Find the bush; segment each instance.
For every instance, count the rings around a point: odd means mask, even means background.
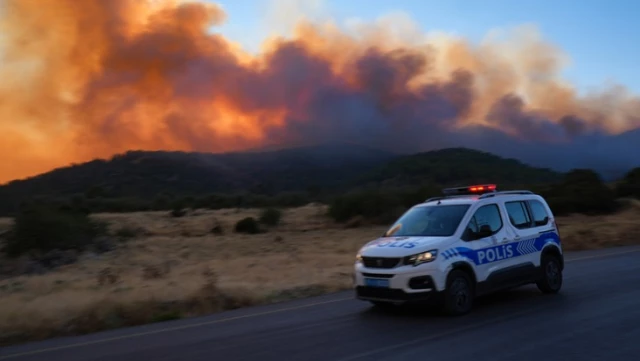
[[[616,192],[619,197],[631,197],[640,199],[640,167],[633,169],[625,175],[625,176],[619,183],[616,188]]]
[[[220,235],[224,234],[224,231],[221,225],[219,224],[217,224],[213,226],[210,231],[213,234]]]
[[[338,222],[346,222],[357,217],[361,217],[376,224],[388,224],[394,221],[408,208],[425,201],[429,197],[441,195],[441,188],[428,184],[420,186],[401,188],[397,188],[365,190],[349,193],[345,195],[334,198],[329,207],[329,216]]]
[[[329,216],[338,222],[345,222],[357,216],[361,216],[379,223],[387,223],[397,215],[401,203],[399,199],[390,194],[378,191],[360,191],[335,198],[329,207]]]
[[[235,226],[235,232],[240,233],[255,234],[260,233],[260,230],[259,225],[255,218],[251,217],[247,217],[237,222]]]
[[[618,208],[614,191],[607,186],[596,172],[586,169],[574,169],[566,174],[562,182],[544,190],[541,193],[547,200],[555,215],[564,215],[572,213],[579,213],[591,215],[604,214],[615,212]]]
[[[281,219],[282,213],[280,210],[273,208],[266,208],[268,209],[263,210],[260,217],[260,222],[263,224],[273,226],[278,225]]]
[[[180,208],[174,208],[170,213],[171,216],[175,218],[179,218],[185,216],[187,212],[184,209]]]
[[[106,233],[105,224],[93,221],[86,213],[66,208],[50,208],[42,206],[32,206],[22,210],[15,218],[14,224],[9,233],[4,250],[9,256],[17,256],[31,252],[47,252],[55,249],[62,250],[76,250],[81,251],[91,244],[100,235]]]

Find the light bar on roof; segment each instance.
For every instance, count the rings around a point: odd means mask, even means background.
[[[448,195],[454,195],[477,194],[481,194],[496,191],[497,187],[496,184],[483,184],[479,185],[474,185],[462,187],[451,188],[447,188],[443,189],[443,194]]]

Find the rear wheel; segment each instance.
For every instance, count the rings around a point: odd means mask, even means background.
[[[558,293],[562,287],[563,281],[563,275],[558,257],[554,255],[546,255],[542,257],[541,268],[542,274],[540,278],[536,283],[537,286],[542,293],[549,294]]]
[[[444,292],[444,310],[446,314],[453,316],[462,315],[468,313],[472,309],[474,298],[473,286],[471,277],[465,272],[461,270],[454,270],[448,275],[446,288]]]

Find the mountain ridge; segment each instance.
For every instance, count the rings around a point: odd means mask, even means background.
[[[260,194],[274,194],[287,191],[306,191],[312,188],[341,191],[368,184],[392,184],[400,186],[424,183],[445,183],[457,177],[458,181],[487,180],[501,168],[508,170],[499,172],[502,179],[522,182],[527,180],[517,174],[531,172],[537,174],[530,179],[537,181],[549,181],[555,179],[560,173],[544,168],[533,167],[514,159],[506,159],[490,153],[461,147],[405,155],[358,144],[337,142],[325,144],[258,152],[205,153],[201,152],[132,150],[104,159],[96,159],[83,163],[58,168],[36,176],[10,182],[0,187],[0,193],[15,198],[24,198],[42,196],[70,196],[84,193],[93,188],[100,187],[104,197],[132,197],[149,198],[166,191],[177,194],[196,195],[207,193],[249,192]]]

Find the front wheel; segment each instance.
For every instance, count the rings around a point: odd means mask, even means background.
[[[454,270],[448,275],[446,288],[444,292],[444,310],[446,314],[453,316],[462,315],[468,313],[472,309],[474,298],[472,280],[468,273],[461,270]]]
[[[551,255],[547,255],[543,257],[541,264],[541,278],[535,283],[541,292],[548,294],[558,293],[562,287],[563,281],[563,276],[558,257]]]

